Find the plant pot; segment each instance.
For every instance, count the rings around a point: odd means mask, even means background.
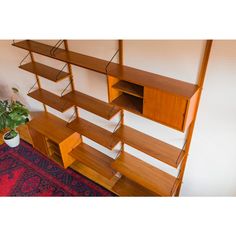
[[[17,135],[17,136],[11,139],[5,139],[5,136],[11,131],[9,131],[3,135],[3,139],[6,144],[11,147],[17,147],[20,143],[20,137],[18,132]]]

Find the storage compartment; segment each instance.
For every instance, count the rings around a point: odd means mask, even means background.
[[[144,92],[144,101],[143,114],[144,116],[163,124],[181,131],[184,131],[190,125],[192,121],[197,99],[198,91],[190,98],[188,98],[165,92],[158,89],[151,88],[145,87]]]
[[[138,85],[122,80],[120,80],[114,77],[110,76],[109,75],[108,80],[108,81],[109,102],[122,108],[137,114],[142,114],[143,108],[143,86]]]

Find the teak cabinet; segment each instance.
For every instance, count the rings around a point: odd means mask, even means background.
[[[81,138],[79,134],[73,131],[66,127],[66,122],[48,113],[43,113],[28,123],[29,130],[33,143],[34,148],[55,161],[60,165],[65,168],[71,165],[75,160],[74,158],[69,155],[69,151],[70,153],[74,147],[81,143]]]
[[[125,81],[119,79],[109,75],[108,80],[108,86],[109,102],[122,107],[127,110],[143,116],[150,119],[158,122],[162,124],[178,130],[183,131],[189,126],[192,121],[194,116],[193,112],[196,105],[199,89],[197,89],[192,96],[185,96],[173,93],[167,92],[158,88],[153,87],[143,86]]]

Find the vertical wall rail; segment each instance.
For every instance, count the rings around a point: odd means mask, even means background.
[[[122,65],[123,65],[123,61],[124,63],[123,58],[124,54],[123,53],[123,40],[118,40],[119,56],[119,64]],[[125,124],[124,123],[124,111],[122,108],[121,113],[121,125]],[[121,142],[121,151],[124,151],[124,144],[125,143]]]
[[[41,84],[39,78],[40,77],[36,74],[36,70],[34,70],[35,72],[35,76],[37,84],[39,89],[41,89]],[[33,64],[34,66],[35,64],[35,62],[33,53],[30,51],[29,50],[30,57]],[[47,108],[45,104],[43,102],[44,111],[47,112]]]
[[[196,119],[199,105],[201,97],[203,87],[205,79],[206,72],[208,64],[210,54],[213,41],[214,40],[207,40],[202,61],[201,66],[200,72],[198,78],[198,85],[200,89],[200,91],[197,100],[197,104],[194,113],[194,118],[190,126],[189,126],[186,138],[186,144],[185,151],[186,155],[184,159],[181,164],[180,171],[179,180],[180,178],[180,184],[176,192],[175,196],[179,196],[180,191],[182,184],[182,180],[183,178],[186,165],[190,147],[193,133]]]
[[[67,63],[67,66],[69,74],[69,78],[71,86],[71,90],[74,91],[75,91],[75,87],[73,77],[72,68],[71,64]],[[64,42],[64,46],[66,51],[69,51],[68,43],[67,40],[63,40]],[[78,107],[76,106],[74,107],[76,116],[77,117],[79,116]]]

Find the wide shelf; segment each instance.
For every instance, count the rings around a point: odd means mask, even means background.
[[[72,107],[73,107],[73,104],[67,100],[62,97],[56,95],[43,89],[38,89],[34,91],[28,94],[28,95],[36,100],[45,104],[61,112],[65,112],[66,111]]]
[[[79,107],[95,114],[109,120],[114,116],[120,111],[120,108],[116,106],[102,101],[90,96],[77,91],[72,91],[62,97],[63,99],[67,100],[75,105]]]
[[[112,150],[118,143],[119,142],[119,138],[114,135],[113,133],[94,124],[81,118],[77,118],[71,122],[67,125],[67,127],[92,140],[105,147]]]
[[[145,134],[132,128],[125,125],[122,125],[115,133],[116,136],[123,142],[134,148],[135,148],[161,161],[176,168],[183,159],[185,155],[184,151],[176,147],[166,143],[162,141]]]
[[[144,187],[157,194],[161,196],[171,196],[175,193],[177,186],[179,182],[176,178],[161,170],[123,151],[120,156],[112,163],[112,167],[125,176],[129,179]]]
[[[57,82],[69,76],[69,73],[62,71],[56,69],[40,63],[36,62],[32,62],[25,64],[18,67],[24,70],[35,74],[39,76],[41,76],[45,78],[54,82]]]
[[[114,160],[108,156],[104,154],[84,143],[81,143],[70,152],[69,155],[76,159],[78,161],[82,163],[107,178],[110,179],[115,175],[116,171],[112,169],[111,164]]]
[[[13,47],[14,46],[52,58],[78,66],[101,73],[110,75],[115,77],[138,85],[145,86],[153,88],[157,88],[164,91],[185,97],[190,98],[194,95],[198,88],[198,86],[193,84],[171,78],[130,67],[117,64],[118,63],[110,63],[106,72],[106,68],[108,61],[93,57],[74,52],[69,51],[59,48],[56,50],[54,54],[52,52],[55,47],[45,44],[41,43],[31,40],[24,40],[19,42],[13,43]]]
[[[114,88],[122,92],[132,95],[136,97],[143,98],[143,87],[139,85],[125,81],[121,80],[119,82],[112,86]]]
[[[120,196],[131,196],[129,197],[136,196],[140,196],[138,197],[147,196],[158,196],[158,195],[140,185],[130,180],[124,176],[122,176],[116,183],[113,187],[112,190]]]
[[[112,101],[112,104],[116,105],[129,111],[134,112],[132,113],[142,114],[143,106],[143,99],[127,94],[124,94],[124,93]]]

